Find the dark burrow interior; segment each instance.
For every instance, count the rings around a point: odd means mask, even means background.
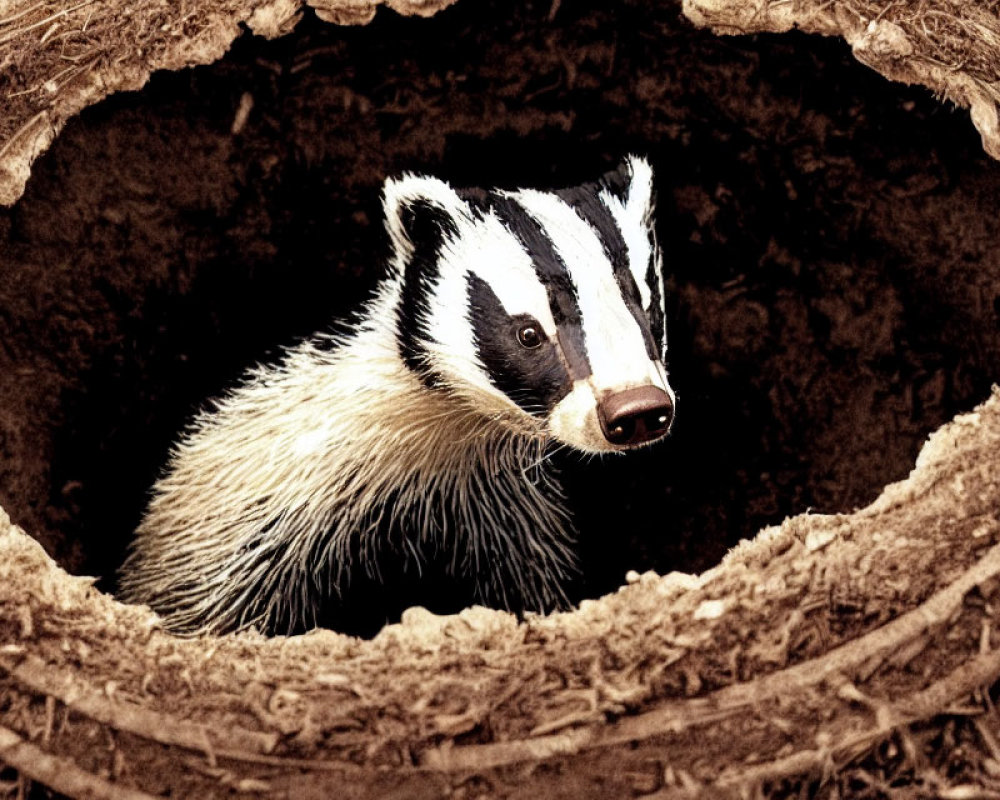
[[[107,590],[169,445],[193,410],[274,349],[344,316],[374,285],[383,251],[379,190],[385,175],[424,170],[461,185],[564,185],[593,178],[631,151],[648,155],[658,176],[658,233],[666,258],[671,377],[679,397],[675,428],[668,442],[628,457],[597,460],[560,456],[580,534],[584,573],[576,597],[598,596],[620,585],[628,569],[703,571],[739,540],[800,511],[846,512],[872,501],[887,483],[906,477],[927,434],[986,397],[1000,365],[1000,167],[985,156],[967,115],[918,88],[892,84],[854,61],[843,42],[799,35],[722,38],[692,28],[670,4],[461,2],[429,20],[405,19],[383,10],[369,26],[341,29],[306,15],[293,34],[271,42],[243,34],[222,62],[158,75],[141,92],[116,95],[76,117],[36,165],[24,199],[0,215],[0,504],[71,572],[98,576]],[[449,611],[456,598],[436,597],[431,606]]]

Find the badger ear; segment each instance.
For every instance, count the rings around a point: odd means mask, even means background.
[[[652,210],[654,193],[651,168],[646,158],[629,154],[622,162],[618,168],[604,175],[600,182],[603,188],[622,203],[629,211],[636,214],[641,218],[645,218]]]
[[[469,209],[450,185],[433,177],[406,174],[397,179],[391,178],[385,182],[383,193],[383,206],[386,228],[389,235],[394,253],[405,261],[416,251],[428,252],[428,248],[436,250],[442,241],[457,232],[457,219]]]

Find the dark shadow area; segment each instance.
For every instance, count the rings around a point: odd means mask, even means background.
[[[984,156],[966,114],[941,105],[926,92],[889,83],[853,61],[841,43],[801,36],[720,39],[689,28],[674,8],[635,3],[563,5],[549,21],[550,4],[461,3],[430,20],[402,19],[384,11],[366,28],[336,28],[307,17],[292,35],[270,43],[244,35],[217,65],[156,76],[143,92],[113,97],[74,120],[37,166],[23,201],[0,215],[0,504],[72,571],[111,577],[171,442],[193,410],[277,347],[348,316],[377,279],[383,246],[378,192],[386,174],[423,170],[463,185],[560,185],[593,178],[630,151],[649,154],[657,174],[659,236],[667,258],[671,380],[680,395],[675,430],[668,442],[630,457],[588,462],[560,457],[580,529],[587,597],[615,589],[628,569],[702,571],[742,537],[804,510],[847,511],[872,501],[886,483],[905,477],[927,433],[984,399],[1000,368],[999,166]],[[450,600],[436,592],[427,604],[447,609]],[[244,124],[234,126],[240,104],[251,104]]]

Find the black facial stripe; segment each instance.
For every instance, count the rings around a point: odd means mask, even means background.
[[[651,229],[650,237],[651,252],[646,272],[646,281],[651,293],[648,315],[651,332],[661,351],[659,355],[664,359],[666,348],[666,333],[662,299],[661,274],[656,270],[656,265],[659,254],[659,247],[654,233]]]
[[[489,200],[490,209],[505,226],[519,241],[526,251],[532,255],[533,265],[540,282],[545,287],[551,312],[558,331],[559,340],[573,380],[586,379],[592,372],[587,353],[583,334],[582,317],[575,288],[570,278],[568,270],[541,226],[526,210],[510,197],[498,194],[491,194]]]
[[[430,307],[429,299],[430,289],[439,272],[437,261],[444,241],[458,232],[455,224],[446,211],[425,200],[418,200],[400,210],[400,221],[414,249],[403,270],[402,294],[397,314],[397,339],[402,359],[409,368],[420,376],[425,385],[432,387],[438,384],[427,365],[426,351],[421,342],[430,339],[427,323]]]
[[[552,341],[547,339],[535,348],[527,349],[518,342],[517,330],[526,325],[539,323],[528,315],[508,315],[491,286],[477,275],[469,273],[467,293],[476,349],[488,373],[492,384],[528,413],[540,416],[550,411],[571,389],[572,381]]]
[[[657,207],[656,189],[652,189],[649,201],[648,211],[644,224],[647,231],[650,247],[650,258],[647,266],[646,281],[651,291],[651,296],[649,312],[650,325],[654,336],[660,349],[660,357],[665,360],[665,355],[667,347],[667,334],[664,313],[663,293],[666,289],[663,285],[662,271],[657,269],[658,262],[662,267],[662,257],[651,209]]]
[[[603,175],[596,184],[601,188],[605,188],[616,198],[624,204],[627,200],[628,195],[631,187],[632,171],[629,161],[623,161],[617,168]]]
[[[487,211],[490,205],[490,198],[491,194],[488,190],[476,187],[465,187],[454,189],[460,198],[466,202],[472,209],[481,212]]]
[[[659,358],[659,348],[650,329],[651,323],[642,307],[641,296],[628,262],[627,246],[616,219],[608,207],[600,199],[598,194],[603,187],[598,182],[556,191],[557,195],[574,210],[589,227],[595,232],[610,263],[624,303],[635,320],[640,330],[648,356],[652,361]]]
[[[498,195],[493,198],[492,210],[503,223],[517,238],[525,249],[532,255],[536,272],[547,292],[554,320],[557,326],[569,321],[579,321],[581,312],[577,300],[575,288],[571,281],[568,270],[541,225],[514,200],[506,196]]]

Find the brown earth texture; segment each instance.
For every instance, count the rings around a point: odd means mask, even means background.
[[[0,797],[758,797],[1000,797],[1000,633],[1000,393],[1000,164],[994,162],[1000,26],[996,3],[696,3],[680,4],[460,0],[457,4],[337,2],[61,3],[0,3],[0,358],[0,671]],[[388,588],[373,613],[334,630],[270,639],[253,633],[183,640],[163,632],[150,612],[114,601],[114,573],[171,442],[192,411],[278,347],[345,316],[377,280],[383,246],[378,194],[384,176],[417,169],[466,185],[560,185],[594,177],[631,151],[648,155],[658,176],[657,233],[666,255],[671,380],[679,395],[675,432],[650,451],[602,462],[560,455],[585,567],[573,612],[521,619],[433,590],[418,597]]]

